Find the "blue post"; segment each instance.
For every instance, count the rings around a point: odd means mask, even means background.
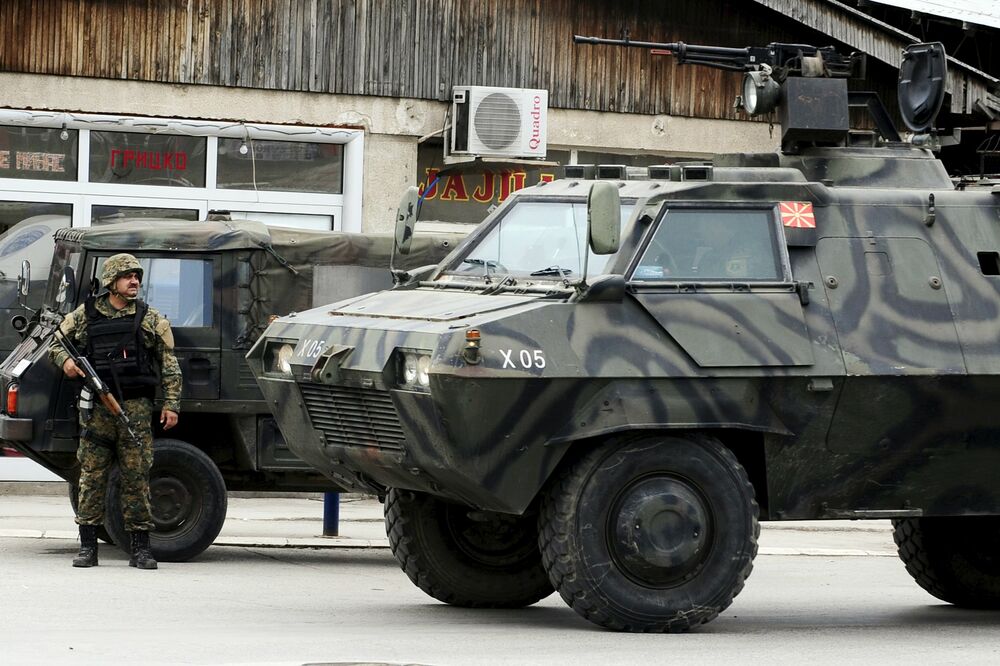
[[[324,492],[323,536],[339,536],[339,493],[335,492]]]

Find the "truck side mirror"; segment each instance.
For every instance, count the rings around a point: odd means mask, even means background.
[[[395,250],[400,254],[405,255],[409,253],[417,217],[417,210],[420,197],[418,187],[410,186],[401,198],[397,212],[397,216],[395,228]]]
[[[613,183],[608,181],[599,181],[594,183],[589,193],[587,205],[589,244],[592,251],[598,255],[605,255],[612,254],[618,251],[620,243],[621,217],[621,204],[617,186]]]

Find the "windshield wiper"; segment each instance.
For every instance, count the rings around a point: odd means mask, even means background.
[[[530,273],[530,276],[534,277],[549,276],[557,276],[566,277],[574,272],[570,269],[563,269],[556,265],[554,265]]]

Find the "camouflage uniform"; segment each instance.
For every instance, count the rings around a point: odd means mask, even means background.
[[[87,422],[81,412],[81,438],[77,456],[81,466],[79,499],[76,520],[79,525],[103,525],[108,470],[116,458],[120,463],[122,491],[122,507],[126,530],[149,532],[152,527],[148,480],[153,457],[152,438],[153,400],[142,398],[126,400],[122,405],[139,440],[138,446],[133,442],[121,423],[95,397],[93,410]],[[158,364],[164,400],[163,408],[178,413],[182,379],[179,365],[173,352],[174,343],[169,321],[153,308],[149,308],[141,321],[142,341]],[[63,320],[60,329],[80,349],[86,348],[87,339],[87,318],[84,305],[80,305]],[[137,310],[135,301],[130,302],[120,311],[110,305],[108,293],[96,298],[95,306],[98,312],[109,318],[133,316]],[[54,339],[48,355],[54,364],[61,368],[69,356],[62,344]]]

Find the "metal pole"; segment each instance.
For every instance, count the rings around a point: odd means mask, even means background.
[[[339,506],[340,494],[336,492],[324,492],[323,536],[339,536]]]

